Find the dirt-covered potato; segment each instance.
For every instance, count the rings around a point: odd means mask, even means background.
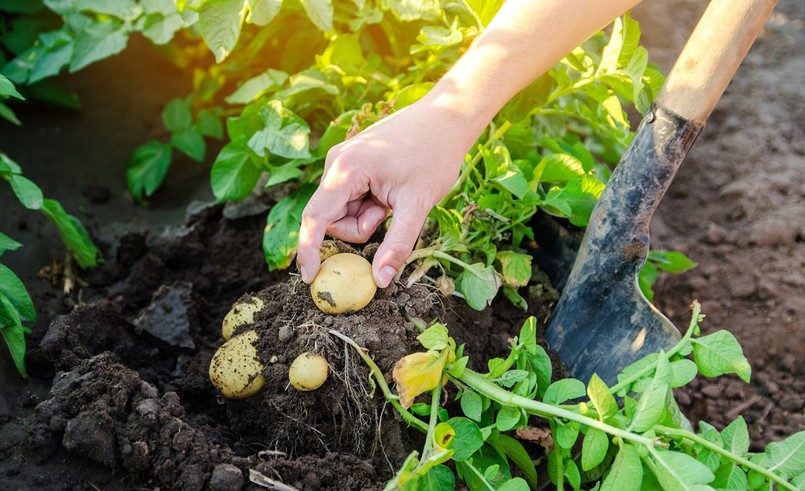
[[[231,309],[224,318],[222,324],[222,335],[224,339],[228,341],[231,337],[236,328],[246,324],[254,323],[254,317],[264,306],[263,301],[259,298],[254,296],[247,300],[235,303]]]
[[[257,331],[248,331],[233,337],[222,345],[213,356],[209,369],[209,376],[211,381],[224,397],[235,399],[247,398],[258,392],[266,382],[262,372],[264,367],[258,356],[254,344],[258,338]]]
[[[310,352],[304,352],[295,358],[290,367],[289,372],[289,379],[292,385],[297,389],[303,391],[311,391],[317,389],[322,386],[327,379],[329,368],[325,358],[320,355]]]
[[[314,302],[319,309],[325,313],[332,314],[339,314],[357,311],[366,306],[372,299],[376,291],[376,285],[373,278],[371,265],[364,257],[354,254],[342,253],[331,256],[321,264],[321,268],[311,284],[311,294]]]

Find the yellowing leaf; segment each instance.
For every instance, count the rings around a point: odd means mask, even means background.
[[[436,387],[442,375],[447,356],[447,349],[439,355],[429,352],[419,352],[410,354],[402,358],[395,364],[392,374],[396,383],[401,405],[405,408],[409,408],[418,395],[431,390]]]

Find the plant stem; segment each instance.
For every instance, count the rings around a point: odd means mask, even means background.
[[[682,429],[672,428],[660,425],[652,427],[659,434],[671,437],[679,437],[690,440],[745,467],[755,471],[784,488],[791,490],[797,490],[794,486],[788,483],[782,478],[776,475],[770,471],[711,442],[698,435]]]
[[[425,444],[424,445],[422,455],[422,461],[428,460],[433,450],[433,446],[434,434],[438,419],[438,413],[440,406],[439,402],[440,402],[442,386],[442,378],[440,376],[436,386],[432,392],[431,409]]]
[[[354,348],[355,350],[367,365],[374,376],[384,395],[387,401],[390,402],[401,415],[406,423],[414,427],[423,432],[428,432],[428,427],[424,422],[417,418],[404,408],[399,402],[397,397],[392,393],[385,380],[384,374],[374,362],[361,348],[357,343],[347,336],[335,330],[330,329],[329,333],[341,339]]]
[[[654,441],[649,438],[617,428],[598,420],[553,405],[519,396],[503,389],[487,380],[483,375],[466,368],[459,379],[479,393],[505,406],[519,407],[528,413],[547,419],[562,418],[599,429],[611,435],[650,447],[654,447]]]

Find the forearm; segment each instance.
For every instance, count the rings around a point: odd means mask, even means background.
[[[574,48],[613,20],[637,4],[641,0],[508,0],[487,28],[466,53],[436,85],[427,97],[434,107],[449,109],[461,123],[463,135],[471,143],[506,102],[522,89],[548,70]]]

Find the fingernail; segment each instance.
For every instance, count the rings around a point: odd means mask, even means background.
[[[310,283],[310,279],[306,269],[303,265],[301,268],[300,266],[301,277],[302,275],[303,282],[308,283]]]
[[[386,266],[382,268],[378,274],[379,285],[382,289],[388,286],[397,272],[392,266]]]

